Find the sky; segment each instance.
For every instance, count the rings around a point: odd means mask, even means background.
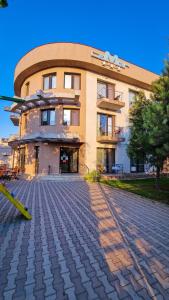
[[[0,95],[14,96],[13,86],[14,70],[18,61],[26,52],[35,47],[45,43],[62,41],[83,43],[109,52],[115,54],[124,59],[159,74],[162,72],[164,58],[167,58],[169,51],[169,0],[163,0],[159,1],[149,0],[136,1],[132,0],[120,0],[116,1],[112,0],[103,1],[95,0],[76,1],[40,0],[8,0],[9,7],[0,10]],[[12,103],[0,100],[0,137],[8,137],[9,135],[17,132],[18,128],[13,126],[9,118],[9,113],[3,111],[4,106],[7,106]]]

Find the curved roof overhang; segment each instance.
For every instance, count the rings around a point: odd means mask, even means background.
[[[53,143],[59,145],[64,145],[79,146],[85,143],[82,141],[78,141],[80,140],[75,138],[73,139],[59,139],[41,138],[33,138],[31,139],[23,139],[11,141],[8,143],[11,147],[24,145],[32,143]]]
[[[35,48],[26,54],[18,63],[15,70],[15,80],[14,84],[15,94],[19,97],[23,82],[30,76],[38,72],[49,68],[58,67],[71,67],[86,70],[118,80],[144,89],[151,90],[151,83],[158,78],[158,75],[135,65],[127,62],[119,58],[120,63],[127,64],[128,67],[119,69],[108,66],[103,64],[103,61],[95,57],[93,57],[92,52],[96,52],[100,55],[104,55],[103,51],[84,45],[72,43],[51,43]]]

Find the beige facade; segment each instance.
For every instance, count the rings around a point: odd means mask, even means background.
[[[111,165],[120,164],[125,172],[130,172],[130,161],[127,155],[126,150],[129,132],[129,124],[128,120],[130,96],[131,92],[137,92],[142,89],[148,98],[151,91],[151,83],[159,77],[155,74],[102,51],[88,46],[71,43],[54,43],[41,46],[32,50],[23,57],[16,66],[14,84],[16,97],[20,97],[26,101],[15,105],[10,108],[12,113],[18,115],[10,117],[14,124],[19,126],[19,137],[11,141],[11,145],[19,154],[20,169],[27,174],[35,175],[35,173],[46,174],[53,174],[63,172],[78,172],[83,173],[97,168],[99,162],[103,162],[106,171],[111,171]],[[51,124],[46,124],[43,118],[52,118]],[[99,87],[101,91],[101,96],[98,92]],[[65,122],[68,115],[70,120]]]

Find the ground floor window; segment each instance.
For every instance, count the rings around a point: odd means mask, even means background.
[[[145,171],[144,168],[145,161],[143,156],[142,158],[138,159],[135,159],[131,158],[130,161],[130,171],[133,173],[141,173]]]
[[[77,173],[78,171],[79,152],[79,150],[78,148],[62,147],[60,149],[60,172],[63,173]]]
[[[107,173],[112,173],[112,166],[114,166],[115,162],[115,149],[103,148],[97,148],[97,169],[99,169]]]

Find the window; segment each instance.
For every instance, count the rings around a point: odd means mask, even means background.
[[[41,113],[41,123],[42,127],[44,125],[55,125],[56,121],[55,119],[56,119],[55,109],[49,109],[47,110],[42,110]]]
[[[135,100],[138,94],[138,92],[133,90],[129,90],[129,106],[131,106]]]
[[[98,170],[104,171],[104,172],[108,173],[112,173],[112,167],[115,163],[115,149],[101,148],[97,148],[97,166]]]
[[[98,136],[112,136],[113,134],[113,120],[114,116],[112,116],[104,114],[98,114],[97,117],[97,132]]]
[[[130,171],[134,173],[134,172],[141,173],[145,171],[144,168],[145,160],[144,155],[138,159],[131,158],[130,161]]]
[[[107,82],[98,81],[97,84],[97,97],[98,99],[103,98],[107,98],[113,100],[115,95],[115,91],[114,86],[113,84],[105,83]]]
[[[64,88],[69,89],[74,89],[79,90],[80,88],[80,80],[81,78],[79,74],[71,74],[65,73],[64,76]]]
[[[70,109],[64,109],[63,114],[63,125],[71,126],[69,125],[75,126],[79,126],[79,110],[75,109],[77,110],[73,109],[72,110]]]
[[[43,88],[44,90],[49,89],[57,88],[56,87],[56,73],[52,74],[48,74],[43,76]]]
[[[99,82],[98,80],[97,85],[97,98],[107,98],[108,97],[107,88],[107,84],[103,82]]]
[[[24,117],[24,128],[26,131],[27,127],[27,114],[25,114]]]
[[[29,83],[28,81],[25,85],[25,96],[28,96],[29,94],[30,81]]]

